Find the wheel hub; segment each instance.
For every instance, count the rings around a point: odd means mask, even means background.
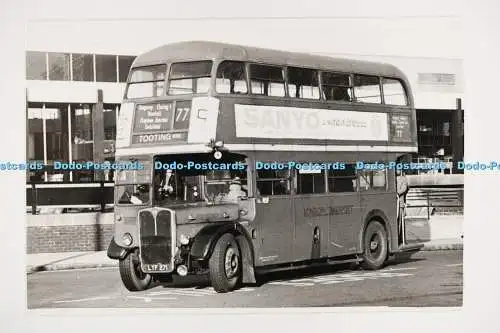
[[[225,272],[227,277],[230,278],[234,276],[238,271],[238,257],[233,248],[231,247],[227,250],[225,258]]]

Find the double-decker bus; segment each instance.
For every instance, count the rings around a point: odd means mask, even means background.
[[[211,283],[217,292],[228,292],[245,283],[255,283],[260,274],[271,271],[302,267],[314,264],[358,263],[367,269],[380,269],[396,252],[417,250],[422,246],[406,244],[403,219],[396,190],[396,162],[409,153],[417,152],[416,117],[410,85],[404,74],[392,65],[210,42],[180,42],[159,47],[138,56],[131,67],[117,125],[116,162],[135,162],[138,168],[120,170],[115,178],[115,199],[114,236],[108,248],[108,257],[119,260],[119,270],[123,284],[130,291],[146,290],[153,281],[165,281],[174,275],[209,274]]]

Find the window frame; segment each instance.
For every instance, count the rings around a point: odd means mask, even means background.
[[[410,105],[410,100],[408,90],[404,81],[400,78],[393,77],[389,76],[380,76],[380,81],[382,97],[383,104],[386,105],[393,107],[409,107]],[[406,103],[402,105],[396,104],[390,104],[386,103],[385,98],[384,86],[383,81],[385,79],[390,80],[394,80],[400,83],[403,90],[405,102]]]
[[[251,95],[251,89],[249,81],[249,73],[248,62],[243,60],[224,59],[214,62],[213,77],[213,90],[214,94],[218,95],[231,96],[247,96]],[[217,76],[219,67],[225,62],[233,62],[242,64],[243,69],[244,73],[244,80],[246,87],[246,93],[231,93],[219,92],[217,89]],[[260,96],[262,95],[257,95]]]
[[[246,61],[246,67],[248,90],[249,91],[247,95],[254,97],[265,98],[269,98],[281,100],[284,98],[289,98],[287,90],[288,89],[286,65],[271,63],[258,62],[252,61]],[[283,77],[284,92],[284,96],[273,96],[262,94],[257,94],[253,93],[252,88],[252,84],[251,69],[250,69],[252,65],[263,66],[273,67],[277,67],[281,68]]]
[[[131,67],[128,74],[123,98],[124,100],[137,99],[137,100],[141,99],[145,99],[162,97],[166,96],[166,89],[167,79],[169,68],[169,64],[161,63],[154,63],[156,64],[137,66],[139,67]],[[132,84],[143,83],[147,83],[162,82],[163,81],[164,85],[164,89],[163,89],[162,93],[157,96],[142,97],[130,98],[128,96],[129,89]],[[130,81],[132,77],[133,71],[144,68],[153,67],[156,66],[165,66],[164,78],[163,80],[153,80],[133,82]]]
[[[163,96],[177,97],[180,96],[184,97],[185,96],[201,96],[209,94],[213,91],[214,81],[215,76],[214,69],[216,61],[210,59],[206,60],[192,60],[176,62],[169,62],[167,65],[167,72],[165,77],[166,83]],[[210,62],[211,64],[210,72],[208,77],[209,81],[208,88],[206,92],[198,93],[195,92],[182,94],[169,94],[171,83],[171,76],[172,66],[176,64],[196,63],[197,62]],[[192,79],[207,78],[207,76],[196,76],[192,77],[187,77],[182,79]],[[176,80],[181,80],[179,79],[173,79]]]
[[[291,66],[285,66],[285,97],[293,100],[314,101],[321,101],[323,100],[322,95],[322,85],[320,75],[321,77],[321,70],[317,68],[305,67],[301,67],[293,65],[289,65]],[[317,85],[319,97],[317,98],[309,98],[290,96],[289,88],[290,90],[289,71],[291,69],[308,70],[317,72],[316,73],[316,77],[318,86]]]
[[[354,88],[353,83],[353,77],[354,73],[349,72],[341,72],[329,70],[320,70],[319,72],[321,101],[322,100],[328,103],[337,103],[350,104],[357,103],[355,100]],[[323,73],[332,73],[341,75],[345,75],[348,77],[349,81],[349,86],[332,86],[335,87],[347,87],[351,91],[352,97],[350,101],[338,100],[330,100],[325,98],[323,87],[324,83],[323,82]],[[328,85],[326,86],[333,87],[329,85]]]
[[[378,75],[361,73],[356,73],[352,72],[351,75],[353,94],[354,101],[350,103],[360,103],[370,105],[385,105],[381,81],[382,76]],[[378,78],[378,82],[380,102],[374,102],[358,101],[358,99],[356,95],[355,76],[374,77]]]

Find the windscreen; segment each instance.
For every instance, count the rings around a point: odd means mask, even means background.
[[[126,97],[130,99],[139,98],[157,97],[163,95],[165,82],[166,69],[166,65],[157,65],[153,66],[141,67],[132,69],[127,89],[127,93]]]

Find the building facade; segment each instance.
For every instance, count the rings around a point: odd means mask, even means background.
[[[463,80],[462,57],[459,37],[462,33],[461,23],[454,19],[427,18],[417,19],[393,19],[311,20],[246,20],[244,27],[238,20],[171,20],[147,22],[143,21],[52,22],[36,22],[29,25],[26,55],[26,160],[43,162],[45,169],[27,173],[27,181],[54,181],[87,182],[96,180],[94,173],[76,170],[65,172],[52,169],[54,161],[72,162],[95,160],[95,146],[102,148],[106,160],[113,160],[112,147],[116,134],[116,122],[128,72],[136,55],[160,45],[183,40],[209,40],[342,57],[391,63],[405,72],[411,83],[417,110],[419,152],[413,158],[427,161],[431,159],[460,160],[463,155],[463,113],[459,102],[463,97]],[[94,142],[95,126],[102,126],[104,131],[104,147]],[[102,102],[103,121],[97,122],[91,116],[98,102]],[[329,42],[320,37],[328,30]],[[102,101],[98,100],[98,90],[102,91]],[[105,179],[112,180],[112,174],[106,174]],[[346,25],[350,27],[349,34],[345,34]]]

